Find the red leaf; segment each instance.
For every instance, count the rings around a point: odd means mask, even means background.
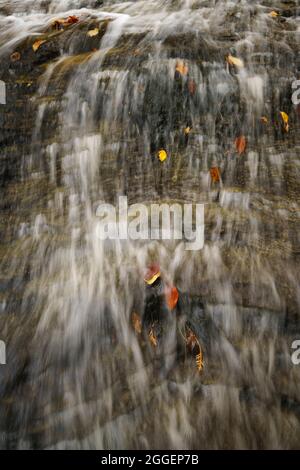
[[[168,307],[171,310],[173,310],[177,304],[179,296],[179,294],[177,288],[174,286],[171,287],[168,287],[167,286],[165,296],[166,294],[166,299]]]
[[[245,136],[240,136],[235,139],[235,145],[236,149],[240,156],[245,150],[247,144]]]

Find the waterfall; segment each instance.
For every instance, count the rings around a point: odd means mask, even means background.
[[[291,362],[292,342],[300,337],[299,316],[300,300],[299,277],[299,176],[299,106],[292,101],[293,83],[299,78],[299,2],[224,0],[138,0],[134,1],[60,0],[0,0],[0,79],[6,83],[6,104],[1,105],[1,212],[0,337],[6,345],[6,365],[0,365],[0,431],[6,438],[0,441],[0,448],[99,449],[294,448],[300,445],[300,368]],[[169,281],[190,298],[201,298],[207,314],[220,329],[223,338],[201,374],[190,357],[174,361],[167,374],[157,372],[158,356],[147,355],[131,324],[133,310],[142,313],[145,296],[144,269],[155,260]],[[97,234],[97,207],[103,203],[117,205],[119,196],[127,196],[129,204],[178,203],[204,203],[205,242],[202,250],[186,250],[184,240],[101,240]],[[79,20],[65,27],[53,27],[55,21],[73,16]],[[220,181],[212,182],[210,170],[218,167]],[[162,163],[157,157],[158,150],[164,149],[168,157]],[[288,114],[288,132],[281,113]],[[34,52],[32,45],[39,40],[43,41]],[[229,56],[244,63],[230,63]]]

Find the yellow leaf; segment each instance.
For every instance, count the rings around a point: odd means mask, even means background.
[[[281,116],[284,124],[284,128],[287,133],[289,130],[289,117],[286,112],[280,111]]]
[[[179,74],[184,76],[188,74],[188,66],[182,61],[177,61],[175,70],[179,73]]]
[[[191,132],[191,126],[190,128],[189,126],[184,129],[184,134],[187,135]]]
[[[99,29],[97,28],[90,30],[87,32],[87,36],[92,37],[93,37],[97,35],[98,35],[99,31]]]
[[[38,40],[34,42],[32,46],[34,52],[36,52],[42,44],[46,42],[46,40]]]
[[[163,149],[162,149],[158,151],[158,157],[161,162],[163,162],[167,157],[167,152]]]
[[[274,18],[275,18],[280,15],[275,11],[271,11],[269,14],[269,16],[273,17]]]
[[[244,62],[240,59],[236,57],[229,55],[226,58],[227,62],[231,65],[233,65],[240,68],[244,67]]]

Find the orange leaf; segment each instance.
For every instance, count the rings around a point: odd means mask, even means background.
[[[213,182],[216,182],[220,181],[220,175],[218,167],[212,167],[210,170],[210,175]]]
[[[235,145],[236,149],[240,156],[245,150],[247,141],[246,140],[245,136],[240,136],[235,139]]]
[[[139,315],[135,312],[133,312],[131,317],[132,323],[134,329],[137,334],[141,334],[142,330],[142,325],[140,315]]]
[[[32,47],[35,53],[37,51],[42,44],[46,42],[45,40],[38,40],[34,42],[32,46]]]
[[[229,55],[226,58],[227,62],[231,65],[233,65],[239,68],[245,67],[244,66],[244,62],[240,59],[236,57]]]
[[[174,286],[170,287],[167,287],[165,292],[168,308],[171,310],[173,310],[177,304],[179,298],[179,294],[177,288]]]
[[[181,75],[184,76],[188,74],[188,66],[182,61],[177,61],[175,70]]]
[[[152,346],[155,347],[157,346],[157,339],[153,330],[153,328],[151,328],[151,330],[149,332],[149,339]]]

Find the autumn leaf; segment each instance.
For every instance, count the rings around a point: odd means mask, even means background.
[[[87,36],[92,37],[93,37],[99,34],[99,29],[97,28],[93,29],[92,29],[87,32]]]
[[[179,294],[177,288],[174,286],[170,287],[167,287],[165,292],[168,308],[171,310],[173,310],[177,304],[179,298]]]
[[[74,24],[78,22],[79,20],[79,18],[77,16],[73,15],[72,15],[68,17],[66,21],[66,23],[70,24]]]
[[[289,117],[286,112],[280,111],[281,116],[283,121],[284,129],[287,133],[289,130]]]
[[[148,335],[150,342],[153,347],[157,347],[157,339],[153,330],[153,328],[151,328]]]
[[[196,365],[199,372],[201,372],[204,366],[203,355],[202,350],[199,344],[200,350],[201,351],[197,354],[196,359]]]
[[[15,52],[10,55],[10,59],[12,62],[16,62],[16,61],[20,60],[21,56],[22,55],[18,52]]]
[[[267,117],[263,116],[262,116],[260,120],[261,120],[262,123],[267,124],[268,122],[268,121]]]
[[[269,13],[269,17],[270,16],[273,18],[275,18],[279,16],[279,13],[275,12],[277,11],[272,11]]]
[[[226,58],[228,64],[236,66],[236,67],[240,68],[244,67],[244,62],[240,59],[231,55],[228,55]]]
[[[182,61],[177,61],[175,70],[176,70],[180,75],[185,76],[188,74],[188,66]]]
[[[186,126],[188,127],[184,128],[184,134],[187,135],[190,133],[192,128],[190,126]]]
[[[38,40],[34,42],[32,46],[34,52],[36,52],[42,44],[46,42],[46,40]]]
[[[166,160],[167,156],[167,152],[163,149],[160,149],[158,152],[158,157],[161,162],[164,162],[162,161]]]
[[[216,182],[220,181],[220,175],[218,167],[212,167],[210,170],[210,175],[213,182]]]
[[[235,140],[235,145],[236,149],[240,156],[243,152],[244,153],[246,146],[247,142],[245,136],[242,135],[242,136],[237,137]]]
[[[203,367],[204,367],[203,354],[201,346],[198,339],[197,338],[193,331],[189,328],[188,328],[185,339],[187,347],[190,351],[191,353],[195,353],[195,347],[197,351],[198,351],[196,355],[196,365],[199,372],[202,371]]]
[[[142,330],[142,325],[140,315],[139,315],[135,312],[133,312],[131,317],[132,323],[134,329],[137,334],[141,334]]]
[[[144,280],[148,285],[151,285],[160,277],[161,273],[158,264],[153,264],[149,266],[145,275]]]

